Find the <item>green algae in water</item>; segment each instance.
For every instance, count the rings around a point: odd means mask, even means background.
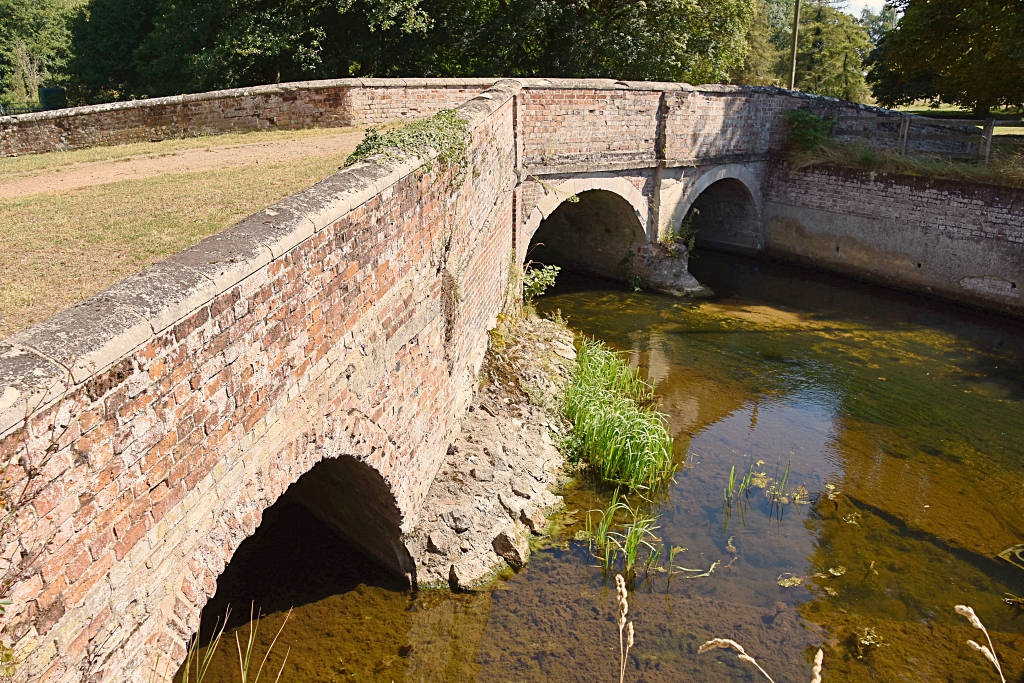
[[[1024,333],[1020,324],[934,302],[802,271],[704,252],[692,265],[719,295],[707,301],[692,302],[565,278],[539,302],[543,310],[560,310],[572,325],[624,352],[656,387],[660,411],[667,413],[680,469],[674,483],[643,508],[658,518],[658,536],[680,566],[707,568],[720,561],[714,574],[687,582],[658,572],[638,576],[629,598],[637,633],[626,679],[650,682],[755,680],[735,659],[695,656],[698,645],[714,636],[739,640],[778,681],[807,681],[816,647],[825,647],[824,680],[991,681],[993,673],[964,643],[977,634],[952,612],[954,604],[972,604],[991,632],[1009,681],[1024,676],[1024,622],[1005,596],[1024,594],[1024,572],[997,555],[1024,540]],[[350,573],[337,582],[304,579],[298,583],[327,586],[306,596],[259,563],[298,552],[273,545],[246,557],[253,583],[238,596],[263,602],[268,633],[277,630],[273,619],[294,603],[297,608],[281,639],[293,648],[282,681],[592,681],[613,679],[618,656],[614,587],[582,541],[573,540],[586,523],[581,513],[569,516],[524,570],[474,594],[410,593],[375,571],[350,548],[332,552],[310,525],[285,535],[315,550],[293,573],[314,571],[318,561]],[[605,509],[611,492],[580,481],[565,492],[568,510]],[[763,485],[729,507],[722,504],[723,486],[732,468]],[[807,493],[773,511],[767,492],[789,462],[788,498],[802,486]],[[226,647],[219,681],[233,680]],[[803,578],[801,585],[778,586],[780,574]],[[866,634],[877,637],[878,647],[862,642]]]

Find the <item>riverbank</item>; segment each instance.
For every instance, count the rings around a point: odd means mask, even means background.
[[[521,568],[530,556],[530,537],[542,535],[548,527],[547,515],[562,506],[562,497],[554,493],[567,482],[563,456],[553,444],[566,427],[557,406],[576,359],[572,332],[562,323],[528,316],[515,320],[503,319],[494,331],[481,371],[478,392],[421,509],[416,527],[407,539],[407,546],[415,562],[418,587],[450,587],[454,590],[466,590],[486,582],[506,567]]]

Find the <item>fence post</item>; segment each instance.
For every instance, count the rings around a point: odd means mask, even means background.
[[[910,116],[903,116],[902,118],[900,131],[897,150],[897,153],[902,155],[906,153],[907,145],[909,134],[910,120]]]
[[[984,154],[983,167],[987,168],[990,156],[995,121],[993,118],[986,121],[984,129],[983,138]]]

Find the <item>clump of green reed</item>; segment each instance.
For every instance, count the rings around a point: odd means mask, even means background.
[[[636,489],[653,488],[667,479],[676,471],[672,461],[672,438],[667,429],[665,417],[652,406],[653,390],[623,358],[600,342],[584,338],[578,350],[577,365],[565,389],[563,408],[565,415],[574,425],[574,455],[590,464],[604,480]]]
[[[585,529],[592,553],[601,563],[603,569],[607,571],[617,564],[621,555],[623,572],[632,577],[642,560],[642,552],[646,550],[647,558],[642,563],[647,573],[660,565],[661,549],[654,544],[661,540],[654,534],[656,517],[643,513],[640,507],[632,507],[627,499],[619,501],[619,490],[615,489],[609,505],[605,510],[591,510],[586,513]],[[624,512],[630,520],[622,526],[620,531],[613,530],[616,515]],[[595,523],[594,518],[599,515],[599,519]]]

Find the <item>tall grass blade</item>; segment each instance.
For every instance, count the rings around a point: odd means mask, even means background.
[[[629,365],[621,356],[597,341],[584,339],[578,351],[576,368],[566,387],[562,409],[573,425],[580,457],[592,465],[604,480],[624,485],[633,490],[653,488],[671,477],[675,470],[672,460],[672,438],[666,427],[666,418],[652,406],[653,390]]]

